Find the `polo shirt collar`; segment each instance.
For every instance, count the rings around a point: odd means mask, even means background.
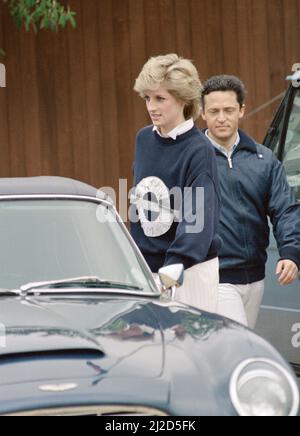
[[[190,130],[194,127],[194,122],[192,118],[190,118],[177,126],[165,135],[161,134],[157,126],[153,126],[153,131],[155,131],[159,134],[158,135],[164,138],[170,138],[174,140],[176,140],[178,136],[183,134]]]

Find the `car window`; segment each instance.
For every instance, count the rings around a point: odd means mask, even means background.
[[[281,136],[282,128],[283,130],[284,118],[283,114],[284,112],[284,106],[282,106],[280,112],[279,120],[280,120],[270,140],[269,144],[266,144],[273,152],[278,158],[279,151],[279,148]]]
[[[287,173],[288,181],[295,191],[298,200],[300,200],[300,89],[298,89],[295,95],[290,114],[286,139],[285,144],[283,159],[283,163]]]
[[[279,107],[279,108],[263,142],[266,147],[270,148],[277,157],[280,158],[279,154],[280,150],[280,146],[281,140],[284,124],[285,119],[285,115],[289,101],[289,93],[286,93],[284,98]]]
[[[72,277],[87,276],[97,276],[102,279],[135,285],[142,288],[147,292],[153,291],[152,285],[148,275],[135,248],[128,238],[127,234],[110,209],[97,203],[87,201],[63,200],[50,200],[30,200],[0,201],[0,289],[15,289],[26,283],[39,281],[60,280]]]

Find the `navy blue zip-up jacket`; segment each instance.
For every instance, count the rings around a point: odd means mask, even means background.
[[[287,181],[286,174],[283,166],[269,149],[257,143],[243,132],[239,130],[240,138],[240,143],[231,157],[230,163],[225,155],[215,148],[217,160],[222,202],[219,232],[223,242],[219,255],[220,259],[220,283],[244,284],[251,283],[264,279],[267,256],[267,248],[269,244],[269,231],[268,216],[272,223],[281,259],[288,259],[294,261],[300,267],[300,208]]]
[[[131,199],[133,205],[131,209],[131,233],[152,271],[157,272],[160,267],[178,263],[182,263],[186,269],[214,258],[218,256],[218,251],[221,243],[217,233],[217,227],[219,222],[220,196],[217,174],[217,166],[214,152],[209,141],[196,126],[187,132],[178,136],[176,140],[169,138],[163,138],[152,130],[153,126],[148,126],[140,131],[137,136],[135,156],[133,164],[135,192]],[[171,191],[176,187],[182,196],[181,204],[176,203]],[[162,211],[172,210],[169,221],[167,213],[163,218]],[[198,195],[204,193],[204,204],[198,201]],[[181,219],[176,219],[176,213],[182,213]],[[200,227],[194,225],[200,220]]]

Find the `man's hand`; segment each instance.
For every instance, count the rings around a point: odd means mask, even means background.
[[[280,275],[279,276],[278,280],[280,285],[288,285],[292,283],[298,277],[299,271],[297,266],[293,261],[289,260],[282,260],[278,262],[276,270],[276,275]]]

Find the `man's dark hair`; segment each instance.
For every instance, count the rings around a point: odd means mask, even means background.
[[[237,100],[241,108],[244,105],[246,93],[246,89],[244,84],[238,77],[230,75],[220,75],[212,77],[204,82],[203,86],[202,95],[202,107],[204,108],[205,103],[204,99],[206,95],[208,95],[213,92],[220,91],[234,91],[237,96]]]

